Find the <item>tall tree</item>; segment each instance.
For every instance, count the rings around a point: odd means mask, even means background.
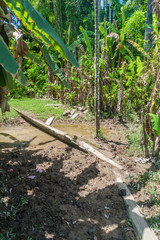
[[[149,27],[152,23],[152,0],[147,0],[147,10],[146,19],[146,23]],[[152,34],[151,34],[153,30],[151,27],[150,28],[146,28],[145,31],[145,38],[146,42],[145,47],[147,48],[151,47],[152,43]]]
[[[100,86],[99,69],[99,0],[94,0],[95,6],[95,107],[96,125],[96,137],[100,136],[99,135],[100,125]]]
[[[107,22],[107,7],[108,1],[106,0],[104,0],[104,17]]]

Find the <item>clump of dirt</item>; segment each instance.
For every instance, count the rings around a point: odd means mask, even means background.
[[[115,180],[112,166],[100,160],[93,155],[84,153],[70,147],[48,136],[48,139],[44,133],[31,131],[32,127],[26,123],[16,127],[1,131],[0,139],[1,145],[0,150],[0,204],[1,234],[5,239],[28,240],[26,239],[42,240],[46,239],[63,240],[107,240],[130,240],[135,240],[132,226],[128,218],[127,212],[123,200],[119,195],[118,189]],[[90,139],[102,152],[107,153],[109,157],[114,158],[119,147],[125,147],[125,142],[117,146],[118,136],[116,140],[106,141],[96,141],[94,138]],[[24,127],[26,130],[26,137],[24,134]]]

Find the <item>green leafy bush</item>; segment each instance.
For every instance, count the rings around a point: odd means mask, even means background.
[[[141,11],[135,11],[133,15],[130,17],[128,21],[126,21],[125,26],[123,30],[123,32],[126,36],[126,38],[131,40],[137,43],[142,47],[143,47],[144,43],[145,24],[146,21],[145,12]]]
[[[43,64],[40,66],[39,66],[35,64],[30,61],[25,60],[24,66],[24,72],[29,80],[27,85],[25,86],[16,81],[14,83],[15,88],[10,92],[10,96],[12,97],[16,97],[18,98],[24,96],[42,96],[47,92],[48,86],[48,77],[46,73],[45,72],[45,64]]]

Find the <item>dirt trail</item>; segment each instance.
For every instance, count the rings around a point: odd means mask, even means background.
[[[38,240],[50,239],[59,240],[126,240],[135,240],[132,227],[128,219],[126,208],[122,199],[119,195],[113,172],[113,167],[90,154],[83,153],[78,150],[71,148],[26,123],[19,126],[1,128],[0,135],[0,187],[1,201],[0,205],[1,233],[12,230],[13,238],[10,239],[23,240],[31,239]],[[86,140],[98,145],[101,150],[108,157],[115,158],[115,144],[112,142],[110,146],[112,150],[109,149],[109,145],[105,143],[99,143],[89,137],[85,136]]]

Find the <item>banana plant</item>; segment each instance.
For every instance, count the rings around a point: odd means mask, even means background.
[[[88,54],[92,57],[93,57],[93,54],[90,40],[89,36],[94,36],[95,34],[94,32],[85,30],[81,25],[80,28],[81,32],[83,33],[77,36],[77,40],[76,40],[68,47],[70,51],[71,51],[77,47],[80,45],[78,44],[85,43],[87,50]]]
[[[30,4],[28,0],[18,0],[20,1],[12,0],[4,0],[4,1],[7,5],[14,13],[17,17],[22,23],[25,28],[32,34],[34,34],[34,38],[38,38],[43,42],[49,46],[53,45],[52,46],[53,48],[60,53],[62,57],[69,60],[70,62],[76,66],[78,66],[78,64],[74,57],[70,52],[62,40],[54,30],[52,27],[38,11]]]
[[[160,121],[159,117],[155,114],[151,113],[148,113],[148,114],[151,118],[152,127],[153,131],[156,136],[160,136]]]
[[[80,29],[83,35],[85,44],[86,44],[87,50],[91,58],[92,56],[93,58],[93,54],[90,40],[86,30],[81,26],[80,25]]]
[[[76,60],[62,40],[53,29],[49,23],[45,19],[29,2],[28,0],[18,0],[20,1],[12,0],[5,0],[0,2],[0,70],[1,74],[0,83],[0,95],[3,93],[2,88],[7,87],[11,89],[13,88],[13,78],[18,78],[21,83],[24,84],[27,82],[27,77],[25,76],[20,68],[22,60],[25,55],[33,60],[34,59],[33,54],[29,53],[29,49],[27,43],[23,40],[23,36],[21,32],[13,25],[12,21],[12,17],[8,9],[9,8],[21,22],[27,34],[31,36],[35,40],[39,41],[39,46],[42,50],[43,56],[45,60],[58,77],[62,80],[64,84],[68,87],[67,83],[58,66],[51,57],[50,54],[53,50],[59,52],[62,57],[66,60],[70,61],[77,68],[78,64]],[[14,39],[15,43],[12,56],[9,46],[10,42]],[[0,106],[3,113],[5,112],[4,107],[2,110],[2,100],[0,102]],[[7,99],[5,98],[0,96],[0,100],[1,99]]]

